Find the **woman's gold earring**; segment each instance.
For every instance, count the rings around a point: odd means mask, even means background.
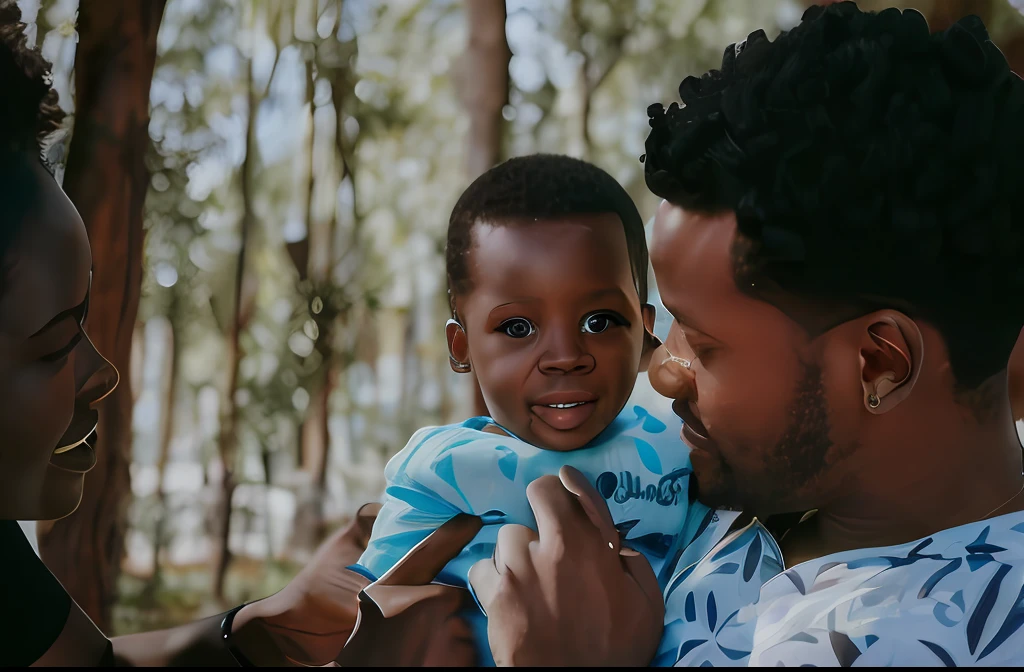
[[[451,366],[456,372],[461,373],[465,373],[471,371],[471,365],[467,363],[460,362],[452,356],[450,354],[449,357]]]
[[[867,403],[870,408],[874,409],[878,408],[880,404],[880,400],[878,396],[874,394],[869,394],[867,398]]]

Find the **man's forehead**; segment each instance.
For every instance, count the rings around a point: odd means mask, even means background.
[[[729,279],[731,285],[732,271],[732,251],[736,233],[735,216],[731,213],[706,213],[685,209],[663,202],[656,216],[652,239],[651,258],[656,270],[676,276],[680,281],[696,275],[705,280]]]

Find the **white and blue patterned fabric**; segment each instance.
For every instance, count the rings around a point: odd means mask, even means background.
[[[665,586],[677,561],[696,538],[706,538],[717,522],[711,509],[689,502],[690,451],[679,437],[681,422],[674,416],[661,420],[640,406],[630,406],[585,448],[569,452],[543,450],[516,438],[482,431],[494,422],[488,418],[474,418],[460,424],[419,430],[387,466],[385,499],[366,550],[354,568],[372,580],[382,575],[428,534],[460,511],[481,516],[486,524],[464,551],[437,577],[439,582],[468,588],[468,570],[476,561],[492,557],[498,529],[505,522],[537,527],[526,496],[527,485],[542,475],[555,474],[565,464],[579,469],[604,496],[615,523],[631,547],[645,554]],[[466,615],[475,632],[482,664],[493,665],[486,639],[486,620],[479,610]]]
[[[666,629],[655,665],[702,666],[1006,666],[1024,663],[1024,514],[1019,512],[942,531],[924,539],[900,545],[843,552],[800,564],[784,572],[778,544],[758,521],[727,535],[695,563],[679,562],[680,571],[666,586]]]

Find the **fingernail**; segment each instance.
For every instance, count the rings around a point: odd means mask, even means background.
[[[640,553],[632,549],[625,546],[621,546],[619,551],[619,555],[625,557],[635,557],[641,555]]]

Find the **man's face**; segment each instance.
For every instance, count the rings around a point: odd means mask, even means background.
[[[711,506],[751,507],[763,515],[798,510],[817,504],[815,494],[835,485],[835,475],[829,467],[847,453],[847,447],[833,445],[829,430],[835,423],[830,402],[856,372],[854,359],[830,356],[831,350],[850,346],[834,338],[809,339],[805,331],[775,307],[741,293],[734,282],[732,255],[736,226],[734,214],[707,215],[690,212],[664,203],[655,221],[651,255],[661,297],[675,319],[664,349],[693,363],[688,371],[676,361],[665,361],[667,352],[656,352],[651,361],[651,378],[658,391],[675,399],[673,407],[684,421],[683,439],[693,448],[691,455],[700,499]],[[831,361],[850,361],[852,365],[839,372],[822,364]]]
[[[474,227],[470,263],[471,292],[456,300],[468,342],[468,359],[477,376],[487,408],[497,422],[530,443],[547,449],[566,451],[583,447],[615,419],[632,391],[639,368],[644,342],[644,316],[633,280],[622,224],[614,214],[568,217],[538,222],[519,222],[498,226],[478,224]]]

